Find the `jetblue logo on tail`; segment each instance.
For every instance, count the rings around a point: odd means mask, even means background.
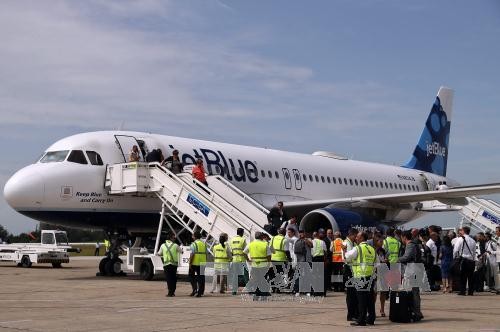
[[[431,156],[432,155],[437,156],[446,157],[446,148],[441,146],[439,142],[432,142],[431,144],[427,144],[427,157]]]
[[[425,125],[424,129],[417,145],[409,161],[403,167],[410,168],[432,173],[446,177],[447,161],[447,157],[450,128],[450,119],[448,119],[447,114],[443,108],[439,95],[437,96]]]

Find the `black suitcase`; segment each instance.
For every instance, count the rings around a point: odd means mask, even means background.
[[[390,296],[390,309],[389,318],[391,322],[407,323],[411,322],[412,312],[411,313],[412,297],[412,293],[407,291],[391,291]]]

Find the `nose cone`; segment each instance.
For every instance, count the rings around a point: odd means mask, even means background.
[[[44,180],[42,175],[34,168],[35,164],[22,169],[13,175],[6,183],[4,189],[4,196],[8,204],[14,209],[18,211],[25,210],[33,210],[42,206],[44,195]]]

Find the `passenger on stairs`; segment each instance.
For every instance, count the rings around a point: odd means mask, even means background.
[[[196,165],[192,170],[192,174],[193,178],[206,185],[207,186],[208,186],[207,179],[206,181],[205,171],[203,165],[203,160],[201,159],[197,159],[196,164]]]
[[[175,174],[180,174],[183,170],[183,164],[179,157],[179,151],[177,150],[173,150],[172,154],[173,155],[168,157],[161,163],[163,164],[170,170]]]
[[[131,150],[129,156],[129,162],[139,162],[140,160],[140,153],[137,145],[134,145]]]

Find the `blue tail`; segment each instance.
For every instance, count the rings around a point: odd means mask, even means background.
[[[441,87],[428,117],[423,131],[419,141],[409,161],[401,167],[410,168],[432,173],[443,176],[446,176],[449,139],[452,110],[453,90],[445,87]]]

